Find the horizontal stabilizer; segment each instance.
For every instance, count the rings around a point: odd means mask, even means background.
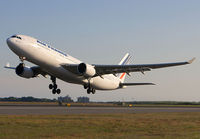
[[[120,86],[131,86],[144,85],[156,85],[153,83],[120,83]]]

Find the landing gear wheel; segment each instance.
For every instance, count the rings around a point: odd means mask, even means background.
[[[61,90],[56,88],[58,87],[56,83],[56,78],[52,76],[51,75],[52,84],[49,84],[49,89],[52,89],[52,94],[57,94],[55,93],[60,94],[61,92]]]
[[[53,85],[51,84],[49,84],[49,89],[53,89]]]
[[[60,88],[59,90],[58,88],[56,92],[58,93],[56,94],[58,94],[62,93],[61,92]]]
[[[87,94],[90,94],[91,90],[90,92],[90,89],[87,89]]]
[[[91,90],[92,94],[95,94],[96,90],[94,89]]]
[[[88,85],[86,83],[84,86],[84,89],[87,89],[88,87]]]
[[[53,88],[56,89],[57,89],[57,84],[54,84]]]
[[[95,94],[96,90],[92,88],[88,88],[87,91],[88,94],[93,93],[91,94]]]
[[[56,94],[57,90],[56,92],[56,89],[53,89],[52,92],[54,94]]]

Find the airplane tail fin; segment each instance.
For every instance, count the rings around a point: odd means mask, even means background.
[[[127,53],[123,58],[118,65],[128,65],[130,63],[130,59],[131,57],[129,53]],[[121,80],[121,83],[123,83],[125,79],[126,73],[121,73],[116,76]]]

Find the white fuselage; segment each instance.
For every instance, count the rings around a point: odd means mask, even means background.
[[[13,38],[9,38],[7,39],[7,43],[9,47],[14,53],[20,57],[25,57],[25,61],[26,60],[35,64],[39,66],[42,70],[55,77],[67,82],[71,83],[85,85],[83,84],[88,84],[88,79],[83,76],[80,76],[69,71],[65,69],[60,65],[63,64],[79,64],[82,62],[81,61],[50,46],[32,37],[27,36],[23,35],[19,35],[17,36],[21,36],[22,39]],[[102,77],[97,76],[90,79],[90,84],[94,89],[101,90],[111,90],[121,88],[119,87],[120,81],[120,79],[111,74],[107,75],[103,75]]]

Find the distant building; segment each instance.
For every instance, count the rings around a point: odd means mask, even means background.
[[[73,102],[72,98],[71,97],[67,95],[68,96],[62,97],[58,97],[58,101],[61,102],[65,102],[70,103],[68,102]]]
[[[78,97],[77,100],[77,102],[84,103],[89,103],[89,98],[87,97]]]

